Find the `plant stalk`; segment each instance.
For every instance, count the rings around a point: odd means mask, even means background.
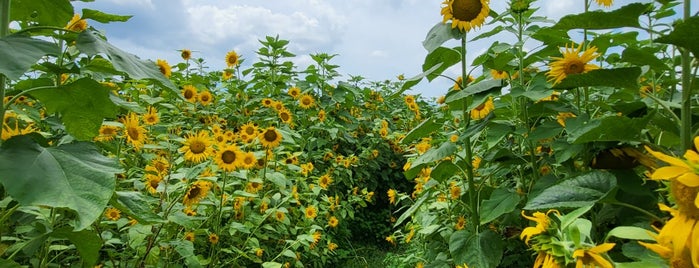
[[[682,151],[691,149],[693,145],[692,140],[692,125],[691,102],[692,93],[691,86],[691,61],[692,59],[687,49],[681,49],[681,65],[682,71],[681,75],[682,85],[681,121],[681,130],[680,134]],[[691,6],[689,0],[684,0],[684,19],[685,21],[691,17],[690,10]]]
[[[468,165],[467,174],[469,202],[471,207],[471,219],[474,233],[478,233],[478,229],[480,224],[480,217],[478,211],[478,203],[472,163],[473,159],[472,147],[470,137],[466,137],[464,140],[465,153],[466,153],[465,157]],[[465,32],[461,39],[461,63],[462,83],[461,87],[465,90],[467,81],[466,54],[467,37]],[[463,112],[463,119],[466,123],[464,129],[466,129],[470,123],[470,111],[467,110],[468,106],[467,103],[464,103]]]
[[[0,38],[6,37],[9,33],[10,13],[10,0],[0,0]],[[0,135],[1,137],[4,128],[4,124],[5,108],[4,102],[6,91],[6,77],[2,74],[0,74],[0,100],[4,101],[0,106],[0,120],[2,120],[2,123],[0,123]],[[2,139],[0,139],[0,144],[2,144]]]

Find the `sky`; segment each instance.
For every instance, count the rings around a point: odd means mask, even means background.
[[[261,46],[258,40],[262,40],[267,36],[276,36],[289,41],[288,50],[298,56],[292,59],[300,71],[313,62],[309,55],[317,53],[338,54],[329,63],[339,65],[340,80],[347,80],[351,75],[364,77],[370,81],[396,80],[397,75],[403,74],[407,79],[423,72],[421,67],[427,53],[422,44],[428,31],[436,24],[442,22],[441,12],[442,0],[283,0],[271,1],[249,0],[97,0],[93,2],[73,2],[77,13],[83,8],[94,9],[113,14],[134,16],[128,21],[104,24],[89,20],[90,25],[105,32],[109,42],[126,51],[145,59],[164,59],[173,65],[181,61],[179,49],[192,49],[194,58],[203,58],[210,71],[220,70],[225,67],[224,57],[228,51],[235,50],[245,61],[241,69],[246,69],[258,59],[255,52]],[[563,15],[580,13],[584,10],[583,1],[566,0],[548,1],[539,0],[532,6],[540,8],[537,14],[555,20]],[[434,98],[445,94],[454,82],[444,78],[438,78],[431,82],[423,81],[408,92],[427,98]],[[494,37],[467,44],[467,62],[486,51],[493,41],[515,43],[514,35],[501,34]],[[491,0],[491,9],[499,13],[506,11],[508,0]],[[457,68],[451,68],[443,74],[455,78],[460,72]],[[615,1],[611,10],[621,7],[631,1]],[[486,25],[474,34],[487,31],[490,26]],[[452,47],[459,44],[454,41],[445,45]],[[600,8],[593,3],[592,9]]]

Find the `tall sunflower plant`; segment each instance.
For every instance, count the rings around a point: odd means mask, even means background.
[[[555,267],[570,265],[585,266],[664,265],[662,260],[647,253],[651,250],[658,252],[672,264],[672,256],[685,256],[683,263],[689,263],[691,247],[674,255],[663,249],[669,244],[662,241],[645,248],[634,240],[649,242],[652,222],[666,222],[665,216],[655,204],[664,202],[665,185],[648,180],[648,174],[660,166],[644,146],[679,147],[684,143],[680,129],[693,126],[681,116],[682,94],[689,85],[681,82],[680,63],[673,55],[696,45],[687,40],[679,42],[677,34],[695,22],[693,17],[673,25],[666,23],[676,18],[678,1],[659,3],[632,3],[622,6],[612,5],[612,1],[581,1],[584,13],[565,15],[556,22],[537,15],[536,1],[511,1],[505,10],[492,10],[488,1],[443,1],[441,12],[444,20],[431,29],[423,43],[427,52],[422,74],[408,80],[405,90],[425,77],[429,80],[444,79],[443,72],[453,66],[463,70],[445,96],[438,98],[435,113],[410,131],[402,141],[404,145],[415,148],[404,168],[406,177],[416,182],[412,192],[389,192],[389,196],[403,201],[397,211],[401,212],[390,240],[404,239],[409,248],[403,265],[502,267],[516,266]],[[544,247],[558,255],[541,254],[541,247],[522,242],[519,237],[530,237],[534,229],[544,232],[543,218],[556,219],[571,214],[576,223],[565,228],[555,225],[557,237]],[[465,57],[471,41],[498,37],[483,54]],[[671,226],[680,225],[691,234],[692,225],[673,220]],[[442,45],[455,39],[462,45],[449,49]],[[531,227],[527,219],[535,221],[539,227]],[[511,44],[504,41],[512,38],[517,41]],[[559,213],[542,213],[554,209]]]

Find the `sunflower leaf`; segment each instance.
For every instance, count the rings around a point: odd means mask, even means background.
[[[9,195],[22,205],[29,206],[66,207],[76,212],[78,221],[75,227],[76,231],[85,229],[100,216],[112,196],[116,185],[115,174],[123,171],[115,161],[100,154],[94,144],[85,142],[78,142],[60,145],[56,147],[42,147],[32,138],[36,135],[24,135],[8,139],[0,148],[0,181]]]
[[[635,89],[639,88],[638,79],[641,73],[641,67],[623,67],[625,68],[607,69],[602,69],[592,70],[588,72],[579,74],[571,74],[569,75],[559,83],[553,86],[554,89],[567,89],[579,87],[584,87],[603,86],[619,88],[630,88]]]
[[[509,191],[503,188],[496,188],[492,193],[488,200],[483,200],[481,205],[480,224],[486,224],[496,219],[502,215],[513,211],[519,203],[521,199],[517,193]]]
[[[655,41],[662,43],[671,44],[688,49],[694,56],[699,58],[699,37],[696,33],[696,29],[699,28],[699,16],[694,16],[678,23],[673,30],[668,35],[662,36]]]
[[[124,16],[122,15],[117,15],[105,13],[97,10],[88,9],[84,8],[82,11],[82,19],[91,19],[103,23],[107,23],[116,21],[121,22],[125,22],[129,20],[133,16],[129,15]]]
[[[461,35],[458,29],[453,29],[450,24],[441,23],[437,23],[428,33],[425,39],[422,44],[425,49],[429,52],[431,52],[440,47],[443,43],[452,39],[457,39],[461,37]]]
[[[98,32],[87,30],[79,34],[76,43],[76,47],[82,52],[90,56],[94,56],[100,54],[105,54],[111,61],[115,69],[125,72],[133,79],[142,79],[151,80],[168,89],[176,96],[181,97],[174,84],[160,72],[156,64],[149,60],[143,60],[132,54],[126,52],[112,45],[99,36]]]
[[[12,80],[18,79],[34,64],[42,57],[46,55],[56,55],[60,54],[60,48],[53,43],[33,38],[23,35],[10,35],[0,39],[0,56],[3,60],[0,63],[0,72]]]
[[[428,118],[421,123],[416,127],[411,130],[401,141],[402,144],[409,144],[413,141],[428,135],[434,131],[440,128],[442,124],[438,122],[432,118]]]
[[[608,116],[586,120],[583,118],[570,118],[566,119],[566,128],[569,134],[568,142],[572,144],[583,144],[588,142],[609,141],[637,141],[643,133],[645,128],[650,120],[653,116],[650,114],[643,117],[630,118],[625,116]]]
[[[95,265],[99,257],[99,252],[102,246],[102,241],[98,234],[91,230],[84,230],[76,232],[64,227],[56,230],[50,235],[53,237],[67,239],[74,244],[85,266],[90,266]]]
[[[500,236],[489,230],[474,234],[468,231],[461,230],[453,233],[449,240],[449,250],[454,259],[454,263],[461,264],[465,263],[472,267],[497,267],[502,258],[504,246]]]
[[[11,10],[10,20],[13,21],[35,22],[43,26],[54,26],[63,27],[70,21],[74,14],[74,10],[69,0],[11,0]]]
[[[524,208],[526,210],[538,210],[556,208],[576,208],[583,207],[594,204],[603,198],[613,190],[616,186],[616,178],[612,173],[596,170],[565,180],[560,183],[545,189],[540,194],[529,200]]]
[[[427,55],[424,62],[422,66],[423,71],[432,70],[433,67],[439,65],[439,67],[431,72],[427,74],[428,81],[432,81],[444,72],[445,70],[461,61],[460,53],[454,49],[451,49],[443,47],[439,47],[431,52]]]
[[[633,3],[610,12],[598,11],[589,11],[584,13],[564,16],[551,28],[568,30],[573,29],[608,29],[624,27],[640,27],[639,18],[644,12],[648,11],[652,6],[649,4]]]
[[[45,106],[48,113],[60,113],[67,132],[79,140],[90,140],[98,134],[101,125],[104,118],[117,116],[118,111],[117,106],[109,99],[109,90],[96,81],[89,78],[82,78],[72,83],[55,88],[47,88],[34,91],[30,94],[40,100]]]

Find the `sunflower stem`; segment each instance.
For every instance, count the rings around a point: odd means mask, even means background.
[[[464,140],[465,154],[466,152],[465,158],[468,165],[467,175],[469,199],[471,208],[471,219],[474,233],[478,233],[478,229],[480,224],[480,219],[478,211],[478,203],[476,189],[474,179],[472,162],[473,160],[473,155],[470,137],[466,137]],[[467,80],[466,52],[467,38],[466,32],[464,32],[461,39],[461,63],[462,83],[461,87],[465,89]],[[464,130],[467,130],[471,118],[468,109],[467,100],[464,99],[463,113],[465,124]]]
[[[692,98],[691,81],[691,61],[692,59],[687,49],[681,49],[682,89],[681,118],[681,132],[680,134],[682,151],[689,150],[692,146],[692,136],[691,138],[692,131],[691,96]],[[690,0],[684,0],[684,19],[685,21],[690,18],[690,7],[691,9]]]
[[[10,14],[10,0],[0,0],[0,38],[7,36],[9,32]],[[6,77],[2,74],[0,74],[0,100],[4,101],[5,97],[6,83]],[[0,137],[2,136],[2,132],[4,128],[4,123],[5,107],[4,103],[0,105],[0,120],[2,120],[2,123],[0,123]],[[3,143],[2,139],[0,139],[0,145]]]

